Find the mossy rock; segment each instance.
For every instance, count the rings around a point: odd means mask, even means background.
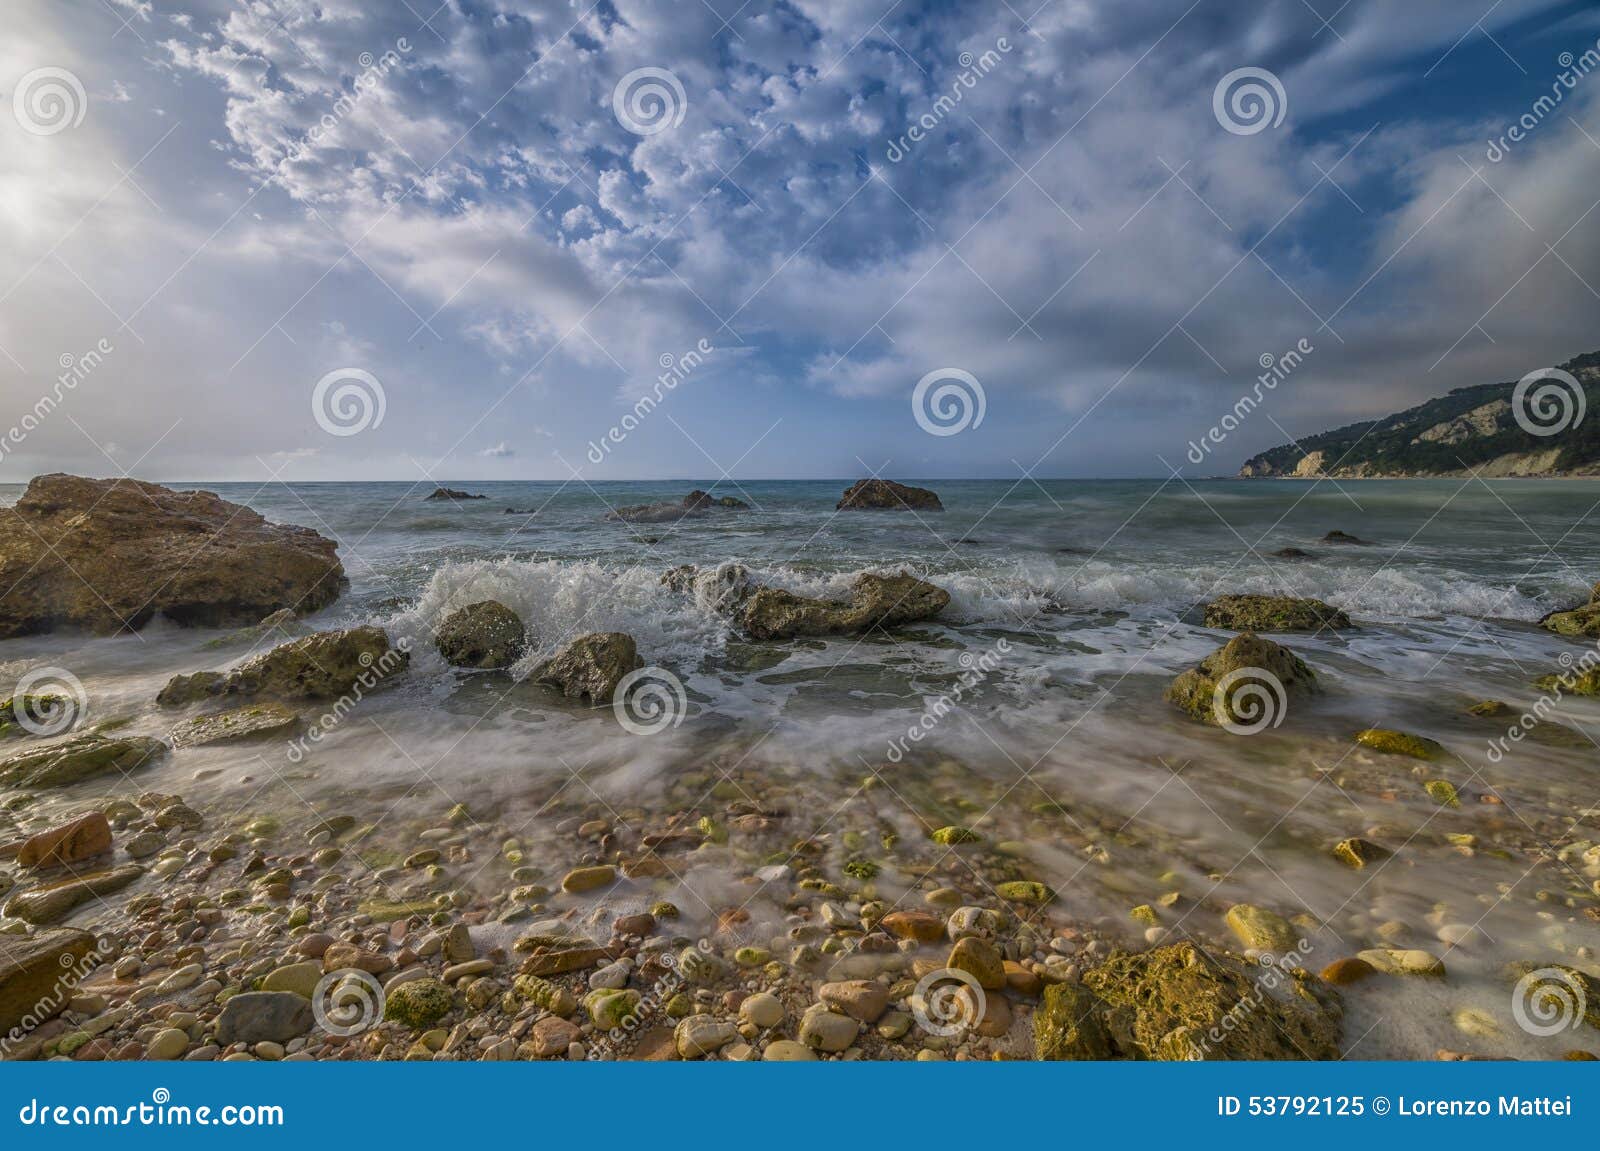
[[[1438,742],[1428,738],[1388,729],[1366,729],[1356,733],[1355,739],[1359,744],[1380,752],[1405,756],[1426,761],[1438,760],[1446,751]]]
[[[1572,637],[1600,638],[1600,582],[1592,590],[1589,602],[1568,610],[1549,613],[1539,621],[1540,625],[1555,633]]]
[[[422,978],[404,983],[387,994],[384,1017],[417,1031],[425,1030],[448,1014],[454,1004],[454,995],[449,987],[436,979]]]
[[[1545,692],[1558,695],[1567,695],[1590,696],[1600,695],[1600,668],[1588,668],[1575,674],[1570,670],[1542,677],[1535,681],[1534,686]]]
[[[1317,686],[1315,673],[1289,649],[1246,631],[1207,656],[1200,664],[1176,677],[1164,697],[1193,718],[1208,724],[1256,730],[1267,725],[1276,726],[1282,721],[1284,709],[1290,699],[1315,692]]]
[[[1453,784],[1445,780],[1431,780],[1424,783],[1424,790],[1438,805],[1457,808],[1461,806],[1458,791]]]
[[[982,841],[982,836],[971,829],[959,826],[944,826],[932,832],[932,838],[936,843],[948,846],[977,843]]]
[[[1336,991],[1311,977],[1291,973],[1275,991],[1262,984],[1260,967],[1239,957],[1179,943],[1137,954],[1117,952],[1083,977],[1083,988],[1104,1005],[1102,1018],[1116,1055],[1127,1058],[1160,1059],[1337,1060],[1342,1012]],[[1077,995],[1079,1009],[1093,1004]]]
[[[1225,595],[1203,606],[1203,622],[1206,627],[1247,632],[1283,633],[1288,632],[1315,632],[1350,629],[1354,626],[1345,612],[1318,599],[1257,594]]]
[[[1041,906],[1047,905],[1055,900],[1056,894],[1050,887],[1040,882],[1019,880],[999,883],[994,890],[1002,899]]]
[[[1359,837],[1353,837],[1337,843],[1332,851],[1335,857],[1353,868],[1361,869],[1371,864],[1381,862],[1393,854],[1387,849]]]
[[[451,613],[439,625],[435,634],[436,645],[444,660],[453,666],[483,670],[500,670],[511,666],[522,655],[526,645],[524,623],[512,609],[494,600],[486,600],[467,605]]]
[[[1086,988],[1075,984],[1061,983],[1047,986],[1033,1019],[1034,1057],[1039,1060],[1106,1060],[1114,1057],[1116,1050],[1105,1022],[1106,1004]]]

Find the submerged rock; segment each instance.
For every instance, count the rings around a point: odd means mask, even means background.
[[[486,670],[499,670],[511,666],[523,653],[525,646],[525,630],[523,622],[512,609],[496,601],[486,600],[467,605],[453,612],[440,623],[434,636],[441,656],[453,666]]]
[[[205,491],[183,492],[130,479],[96,480],[56,473],[35,478],[14,507],[0,511],[0,586],[8,589],[0,602],[0,639],[76,627],[104,634],[140,629],[158,614],[186,626],[231,626],[251,624],[282,607],[312,612],[337,598],[345,579],[334,542],[306,528],[272,524],[253,511]]]
[[[65,786],[111,773],[130,774],[147,765],[166,753],[168,747],[160,740],[144,737],[108,738],[90,733],[82,735],[52,746],[15,755],[0,762],[0,786],[23,788],[39,788]]]
[[[1048,987],[1035,1026],[1036,1054],[1043,1058],[1073,1057],[1043,1052],[1062,1049],[1066,1022],[1099,1014],[1103,1024],[1078,1023],[1087,1036],[1077,1046],[1110,1044],[1113,1055],[1125,1058],[1161,1059],[1337,1060],[1341,1013],[1336,992],[1301,971],[1284,973],[1277,988],[1268,985],[1261,968],[1234,955],[1202,950],[1187,942],[1135,954],[1115,952],[1100,966],[1085,974],[1079,992],[1061,992],[1062,984]]]
[[[703,514],[703,508],[685,506],[683,503],[659,502],[655,503],[624,506],[607,513],[604,519],[629,523],[654,523],[673,522],[688,517]]]
[[[1356,733],[1355,740],[1362,745],[1377,751],[1430,761],[1440,758],[1444,753],[1443,746],[1431,739],[1389,729],[1367,729]]]
[[[620,681],[630,672],[643,666],[634,640],[625,633],[591,633],[579,636],[534,670],[532,677],[535,681],[557,687],[567,699],[584,699],[599,704],[610,703]]]
[[[760,587],[747,598],[739,614],[740,623],[750,637],[761,640],[782,639],[804,636],[859,633],[879,627],[887,628],[934,617],[948,605],[950,597],[944,590],[904,572],[894,576],[860,574],[852,586],[852,599],[847,602],[823,600],[800,596],[782,589]]]
[[[1323,538],[1324,543],[1340,545],[1371,546],[1369,541],[1364,540],[1340,530],[1336,529],[1327,533]]]
[[[1342,841],[1335,845],[1333,852],[1336,858],[1356,869],[1361,869],[1370,864],[1380,862],[1388,858],[1393,854],[1389,850],[1362,838],[1354,837]]]
[[[874,509],[943,511],[938,495],[931,490],[906,485],[883,479],[870,478],[858,481],[847,490],[836,506],[836,510],[856,509],[861,510]]]
[[[319,633],[286,643],[245,662],[228,673],[204,672],[172,678],[157,697],[159,704],[176,706],[212,696],[241,695],[264,695],[287,700],[328,700],[369,691],[407,667],[410,655],[403,645],[394,648],[383,630],[373,625]]]
[[[5,904],[4,914],[34,924],[50,924],[64,918],[83,902],[121,890],[145,873],[142,867],[131,864],[81,876],[43,887],[31,888],[14,896]]]
[[[1254,594],[1223,596],[1205,605],[1203,622],[1206,627],[1258,632],[1284,632],[1337,630],[1354,627],[1346,613],[1318,599]]]
[[[277,704],[259,703],[201,716],[177,724],[170,730],[174,746],[180,748],[239,742],[292,735],[299,725],[299,717],[293,712]]]
[[[1166,699],[1202,722],[1221,726],[1225,724],[1254,729],[1280,723],[1284,706],[1292,698],[1316,691],[1316,678],[1312,670],[1289,649],[1246,631],[1212,653],[1194,668],[1179,675],[1167,689]]]

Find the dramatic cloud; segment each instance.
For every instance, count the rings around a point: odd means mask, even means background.
[[[0,293],[0,429],[57,388],[69,356],[78,374],[61,405],[0,457],[0,479],[60,468],[183,478],[707,475],[738,460],[738,475],[858,475],[864,462],[907,475],[1158,475],[1254,381],[1260,359],[1308,342],[1315,351],[1207,470],[1228,470],[1252,450],[1470,383],[1513,378],[1594,346],[1600,272],[1600,76],[1582,73],[1600,30],[1589,6],[1561,0],[1504,0],[1483,17],[1447,0],[1096,3],[895,5],[888,13],[841,1],[454,0],[415,6],[324,0],[21,2],[0,45],[0,238],[11,257]],[[984,423],[957,436],[930,436],[913,416],[912,389],[939,368],[971,373],[987,403]],[[64,69],[83,90],[82,122],[41,133],[14,102],[39,69]],[[358,368],[375,415],[357,434],[312,402],[319,379]],[[1243,68],[1269,72],[1265,125],[1219,122],[1218,82]],[[646,395],[661,406],[597,465],[584,452]],[[1527,116],[1536,123],[1508,148],[1490,145]]]

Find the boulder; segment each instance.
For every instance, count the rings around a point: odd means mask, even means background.
[[[291,736],[299,726],[299,717],[293,712],[275,703],[257,703],[193,718],[174,725],[170,733],[175,747],[182,748],[241,742],[266,738]]]
[[[633,639],[624,633],[591,633],[579,636],[534,670],[532,677],[535,681],[557,687],[567,699],[587,699],[596,704],[609,704],[620,681],[630,672],[643,666]]]
[[[661,581],[662,585],[679,594],[692,594],[700,605],[708,610],[725,615],[736,613],[759,588],[744,565],[736,562],[727,562],[712,568],[701,569],[691,564],[681,565],[664,572]]]
[[[1203,622],[1206,627],[1241,631],[1264,632],[1316,632],[1347,629],[1354,627],[1346,613],[1318,599],[1256,594],[1222,596],[1204,606]]]
[[[846,490],[836,506],[836,510],[869,510],[874,509],[943,511],[942,505],[937,494],[928,489],[914,487],[887,480],[873,478],[860,480]]]
[[[86,957],[96,946],[95,937],[87,932],[63,928],[51,928],[26,936],[7,938],[0,950],[0,1038],[15,1028],[30,1030],[64,1010],[71,996],[71,987],[63,987],[63,975],[76,968],[81,971]]]
[[[109,738],[89,733],[43,748],[21,753],[0,761],[0,786],[20,788],[40,788],[65,786],[112,773],[129,774],[153,762],[167,752],[167,746],[160,740],[144,737]]]
[[[0,604],[0,639],[76,627],[104,634],[140,629],[158,614],[185,626],[231,626],[252,624],[279,608],[313,611],[335,600],[345,580],[334,542],[306,528],[272,524],[253,511],[205,491],[183,492],[130,479],[100,480],[55,474],[36,477],[13,508],[0,510],[0,586],[8,589]]]
[[[1049,986],[1035,1020],[1036,1055],[1041,1058],[1104,1058],[1107,1047],[1114,1057],[1145,1059],[1337,1060],[1342,1012],[1336,992],[1304,971],[1283,972],[1274,986],[1262,968],[1239,957],[1181,942],[1140,953],[1115,952],[1101,965],[1084,974],[1080,989],[1065,992],[1066,984]]]
[[[850,602],[819,600],[780,589],[761,587],[748,596],[739,612],[739,622],[748,635],[759,640],[782,639],[803,636],[858,633],[932,618],[948,605],[950,598],[945,590],[903,572],[893,576],[861,574],[853,584]]]
[[[24,867],[49,867],[77,863],[111,851],[113,844],[110,826],[103,813],[91,812],[66,824],[36,834],[21,845],[16,858],[18,865]]]
[[[488,498],[486,496],[441,486],[436,488],[425,499],[431,501],[444,501],[483,500]]]
[[[1199,665],[1179,675],[1167,689],[1166,698],[1198,721],[1220,726],[1225,722],[1249,727],[1281,720],[1281,706],[1289,699],[1316,691],[1316,676],[1306,664],[1285,647],[1246,631],[1206,657]],[[1226,681],[1219,701],[1217,687]],[[1280,700],[1274,681],[1283,688]]]
[[[157,697],[159,703],[174,706],[210,696],[263,695],[288,700],[331,700],[347,695],[361,695],[402,670],[409,664],[409,653],[403,646],[393,647],[383,629],[369,625],[339,631],[321,632],[280,645],[239,665],[228,673],[203,672],[172,678]]]
[[[83,902],[121,890],[145,873],[142,867],[130,864],[90,874],[77,876],[69,880],[44,887],[34,887],[14,896],[4,905],[4,914],[37,925],[53,923],[65,917]]]
[[[436,630],[435,639],[440,655],[452,666],[485,670],[500,670],[511,666],[523,653],[525,646],[525,629],[522,620],[512,609],[496,601],[485,600],[462,607],[444,618]]]
[[[313,1004],[306,998],[292,991],[253,991],[235,995],[228,999],[216,1023],[216,1041],[223,1045],[241,1042],[252,1044],[262,1042],[286,1043],[308,1032],[314,1023]]]

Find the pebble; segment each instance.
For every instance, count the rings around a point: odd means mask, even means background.
[[[691,1059],[714,1053],[738,1038],[737,1029],[731,1022],[720,1020],[708,1015],[693,1015],[679,1022],[674,1033],[677,1051],[682,1058]]]
[[[163,1061],[176,1059],[183,1055],[190,1045],[189,1037],[184,1031],[177,1028],[167,1028],[154,1035],[146,1050],[146,1057],[151,1060]]]
[[[778,1026],[784,1020],[786,1013],[781,1001],[774,995],[768,992],[759,992],[745,998],[738,1008],[742,1019],[756,1027],[763,1029],[768,1029]]]

